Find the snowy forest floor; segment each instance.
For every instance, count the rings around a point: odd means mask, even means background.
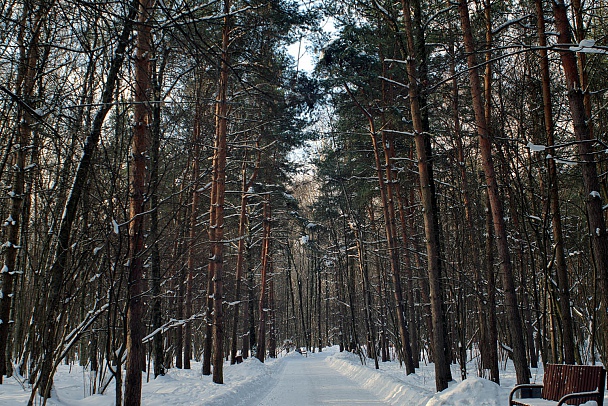
[[[353,404],[345,397],[360,398],[357,404],[375,404],[453,406],[469,405],[484,406],[507,405],[509,392],[515,383],[514,368],[510,362],[501,365],[501,386],[476,377],[476,361],[468,362],[468,380],[461,381],[458,365],[453,365],[452,373],[455,380],[446,391],[438,393],[434,391],[434,368],[432,364],[421,365],[416,374],[407,377],[398,362],[380,363],[380,370],[374,370],[373,360],[368,360],[368,365],[362,365],[357,355],[345,352],[340,353],[336,346],[319,353],[308,353],[306,357],[294,352],[267,361],[263,364],[256,359],[249,359],[241,364],[224,366],[224,385],[212,384],[210,376],[201,376],[201,365],[195,362],[190,370],[170,369],[166,375],[143,385],[142,403],[146,406],[209,405],[225,406],[248,405],[269,405],[346,404]],[[88,396],[91,379],[89,371],[77,365],[61,365],[56,375],[54,397],[46,403],[50,406],[113,406],[115,396],[113,382],[104,395]],[[14,406],[27,404],[29,390],[14,377],[5,380],[5,384],[0,385],[0,405]],[[542,382],[542,368],[532,371],[532,382]],[[328,398],[323,397],[324,388],[334,393]],[[343,391],[339,396],[334,392]]]

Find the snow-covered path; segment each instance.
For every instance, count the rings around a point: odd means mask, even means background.
[[[511,362],[501,371],[502,387],[475,376],[475,361],[469,363],[469,378],[463,381],[458,380],[458,365],[452,365],[452,374],[456,379],[445,392],[435,393],[434,364],[422,364],[415,374],[407,375],[397,361],[381,363],[378,371],[372,365],[361,365],[361,359],[355,354],[339,351],[339,347],[335,346],[310,354],[306,357],[292,351],[267,360],[263,363],[251,357],[240,364],[230,365],[227,361],[224,367],[224,385],[213,384],[210,376],[202,376],[200,362],[194,362],[190,370],[171,368],[166,375],[147,381],[147,373],[141,374],[144,381],[142,396],[142,406],[293,406],[344,405],[447,406],[501,406],[506,404],[510,388],[515,384],[515,372]],[[55,378],[54,396],[48,402],[48,406],[114,406],[115,392],[114,381],[109,384],[106,393],[91,395],[92,375],[88,369],[75,364],[60,365]],[[29,398],[30,389],[23,377],[13,376],[0,385],[0,406],[25,406]],[[533,372],[535,382],[542,382],[542,368]],[[608,404],[607,396],[604,404]]]
[[[259,406],[275,406],[282,405],[299,406],[322,405],[387,405],[388,403],[378,400],[376,396],[363,388],[356,382],[341,374],[329,366],[325,359],[330,353],[317,353],[308,357],[302,356],[284,357],[282,369],[276,376],[276,381],[269,393],[258,402]]]

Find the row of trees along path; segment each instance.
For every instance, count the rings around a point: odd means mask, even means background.
[[[607,192],[605,88],[608,8],[604,2],[512,1],[379,0],[318,2],[221,0],[217,2],[133,0],[86,4],[69,0],[7,0],[0,7],[0,184],[1,194],[0,381],[16,374],[27,381],[31,404],[51,398],[55,371],[62,362],[77,362],[91,371],[90,395],[116,386],[116,404],[140,405],[143,379],[154,379],[170,368],[191,368],[193,359],[202,361],[202,373],[223,384],[223,362],[254,356],[263,362],[284,347],[301,346],[317,351],[332,343],[374,360],[375,368],[395,359],[404,364],[404,374],[414,374],[422,361],[435,363],[436,390],[444,390],[452,378],[450,364],[458,363],[463,380],[475,364],[479,375],[500,383],[499,361],[512,359],[519,383],[527,383],[538,362],[594,363],[607,357],[608,243],[604,197]],[[319,57],[315,66],[303,70],[298,60],[305,48]],[[297,59],[286,51],[299,45]]]

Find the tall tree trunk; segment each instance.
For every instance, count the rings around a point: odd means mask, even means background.
[[[447,388],[448,382],[452,379],[449,367],[450,361],[446,355],[446,324],[443,306],[441,257],[436,215],[432,185],[433,181],[429,165],[429,147],[425,138],[425,129],[423,125],[420,105],[418,71],[416,66],[417,56],[411,16],[412,10],[410,0],[402,0],[402,3],[408,54],[407,65],[410,107],[417,155],[421,203],[422,203],[428,261],[428,268],[431,308],[431,312],[433,323],[433,338],[436,390],[441,391]]]
[[[482,354],[482,365],[484,369],[488,369],[490,374],[490,379],[499,384],[499,376],[497,347],[496,312],[494,296],[493,250],[491,245],[486,247],[488,259],[487,287],[488,288],[486,305],[481,304],[482,314],[481,328],[485,334],[484,341],[486,354]],[[492,30],[491,7],[489,0],[485,0],[484,7],[485,26],[486,41],[484,85],[485,101],[485,117],[488,130],[491,124],[492,110]],[[471,227],[472,225],[471,210],[469,201],[465,208]],[[481,281],[480,271],[476,271],[476,281]],[[491,212],[491,208],[488,200],[487,208],[489,215]],[[472,227],[470,230],[471,241],[473,240]],[[489,220],[489,225],[492,226],[490,215]],[[476,268],[479,269],[479,264],[477,260]],[[469,191],[465,191],[465,196],[468,192]],[[491,315],[486,317],[487,314]]]
[[[557,167],[554,159],[547,159],[550,204],[556,272],[557,272],[558,294],[560,298],[560,306],[562,315],[564,363],[569,364],[575,364],[575,349],[572,317],[570,309],[570,286],[564,248],[558,186]],[[545,130],[549,155],[555,156],[554,143],[554,126],[552,108],[552,101],[550,85],[550,74],[548,54],[546,49],[547,43],[544,14],[542,0],[535,0],[537,19],[537,30],[539,38],[539,46],[544,118]]]
[[[265,195],[263,205],[263,232],[262,241],[261,264],[260,295],[258,304],[259,316],[259,321],[257,339],[257,359],[264,363],[266,348],[266,333],[267,311],[267,276],[270,260],[270,244],[271,222],[271,209],[268,195]]]
[[[481,263],[476,237],[471,198],[469,192],[469,186],[468,177],[465,160],[465,156],[461,130],[459,108],[459,92],[456,73],[455,58],[452,58],[450,64],[450,76],[454,77],[452,87],[452,104],[455,140],[459,170],[460,170],[461,194],[464,210],[466,225],[465,233],[469,243],[470,265],[473,271],[476,293],[475,297],[476,301],[479,330],[479,346],[481,357],[481,376],[486,377],[485,372],[493,369],[489,360],[493,359],[497,360],[497,357],[490,357],[491,347],[488,342],[487,300],[483,292],[484,283],[483,283]],[[490,380],[498,383],[498,376],[494,376],[490,373]],[[454,57],[454,50],[453,43],[450,43],[450,52]]]
[[[292,310],[292,314],[288,316],[287,322],[293,321],[289,324],[293,327],[288,328],[288,337],[301,337],[304,332],[298,332],[297,318],[297,314],[295,302],[295,294],[293,286],[292,273],[292,268],[294,265],[294,260],[293,255],[291,251],[291,245],[288,241],[285,246],[287,257],[287,268],[285,274],[285,283],[287,284],[289,291],[289,297]],[[336,238],[335,233],[332,233],[332,237],[335,239]],[[294,343],[298,342],[297,338]]]
[[[487,331],[487,341],[488,349],[487,360],[490,373],[490,379],[498,384],[500,383],[499,375],[498,354],[498,337],[496,315],[496,297],[494,263],[494,233],[492,212],[488,193],[486,195],[486,262],[485,266],[486,270],[487,300],[486,310],[488,330]]]
[[[302,282],[300,274],[296,266],[295,270],[296,274],[296,279],[298,290],[299,313],[300,317],[302,332],[304,339],[306,347],[309,348],[310,344],[310,330],[307,325],[306,320],[304,309],[304,301],[302,289]]]
[[[589,122],[589,116],[587,111],[575,53],[569,50],[571,39],[570,26],[567,14],[566,6],[562,0],[556,0],[552,2],[558,36],[558,44],[563,44],[560,53],[561,60],[565,76],[569,105],[574,127],[574,133],[578,146],[578,151],[586,199],[586,210],[593,257],[602,296],[604,315],[608,307],[608,235],[603,210],[603,200],[600,194],[600,185],[593,147],[593,139]],[[567,282],[567,275],[561,275],[565,280],[560,282],[560,295],[565,294],[563,282]],[[605,334],[607,342],[604,346],[603,360],[607,360],[608,344],[608,335]],[[565,314],[569,313],[569,309]]]
[[[406,209],[407,203],[402,188],[397,182],[397,177],[395,173],[394,178],[395,196],[399,209],[399,217],[401,229],[402,243],[403,248],[406,253],[403,257],[404,265],[404,270],[406,281],[406,290],[407,312],[411,349],[414,367],[419,369],[420,360],[419,337],[419,333],[416,328],[415,316],[414,291],[414,281],[412,260],[408,252],[407,253],[410,240],[410,233],[408,233],[407,214]],[[392,148],[391,155],[394,158],[394,139],[390,143]],[[383,318],[386,316],[383,312]],[[383,362],[385,361],[383,354]]]
[[[579,42],[585,39],[585,29],[583,17],[584,12],[582,0],[571,0],[572,9],[572,13],[574,20],[573,29],[574,27],[574,38],[575,42]],[[578,54],[578,58],[577,58],[580,82],[582,89],[588,89],[589,79],[588,80],[589,73],[587,68],[586,70],[587,55],[583,52]],[[592,120],[591,111],[591,92],[585,91],[583,94],[583,102],[588,119],[588,120]],[[589,130],[592,137],[593,135],[593,125],[589,124]]]
[[[216,138],[213,171],[213,193],[211,202],[215,215],[210,223],[210,228],[214,229],[213,249],[210,263],[214,268],[213,293],[213,383],[223,384],[224,323],[223,302],[224,230],[224,213],[227,149],[228,113],[227,93],[229,69],[229,54],[228,49],[230,40],[229,36],[230,30],[230,0],[224,0],[223,12],[224,16],[224,22],[222,30],[222,46],[218,92],[216,104]]]
[[[528,279],[527,272],[528,265],[524,256],[524,236],[528,235],[525,225],[521,222],[517,213],[518,208],[512,192],[510,192],[508,198],[512,213],[513,229],[517,230],[515,236],[517,241],[514,245],[513,249],[516,259],[515,264],[519,264],[520,270],[519,274],[521,287],[519,296],[522,304],[522,320],[524,324],[525,333],[525,338],[527,342],[528,355],[531,368],[538,368],[538,354],[535,348],[533,325],[533,321],[531,315],[529,298],[530,294],[527,284]],[[537,269],[532,260],[529,268]],[[546,263],[542,265],[542,269],[547,269]],[[532,245],[529,241],[528,246]]]
[[[383,211],[385,219],[385,231],[389,254],[389,260],[394,288],[395,303],[397,315],[399,332],[399,337],[401,342],[402,358],[406,367],[406,374],[411,374],[415,372],[408,329],[405,314],[405,303],[401,284],[400,273],[400,263],[399,252],[394,229],[395,226],[394,205],[392,194],[389,199],[387,188],[382,169],[382,164],[380,156],[380,148],[378,145],[378,134],[375,127],[374,119],[370,112],[359,103],[346,84],[344,86],[347,92],[368,120],[369,128],[374,154],[376,173],[379,185]],[[389,205],[393,205],[393,210],[389,210]],[[386,173],[392,173],[388,167]]]
[[[317,325],[317,338],[318,348],[319,352],[322,352],[322,331],[321,327],[322,313],[322,308],[321,301],[322,303],[321,292],[321,287],[322,283],[321,276],[321,266],[318,257],[315,252],[314,257],[315,259],[313,269],[315,273],[314,276],[316,284],[316,301],[315,305],[316,309]]]
[[[237,349],[237,334],[239,325],[240,303],[241,290],[243,270],[246,257],[246,246],[245,235],[248,229],[248,221],[247,210],[249,191],[257,177],[259,170],[261,155],[258,151],[258,154],[254,170],[248,180],[247,177],[247,153],[243,161],[241,174],[242,178],[241,203],[239,218],[238,239],[235,279],[235,301],[231,339],[231,351],[230,364],[236,363]],[[259,147],[259,142],[255,145]]]
[[[435,243],[440,258],[442,253],[441,244],[442,239],[441,236],[442,229],[439,225],[440,214],[433,171],[433,152],[431,140],[429,112],[427,97],[427,93],[424,87],[418,87],[418,93],[419,107],[425,147],[428,160],[427,162],[431,203],[433,210],[434,229],[436,234],[435,239]],[[413,31],[415,52],[416,60],[414,61],[418,75],[417,79],[419,84],[429,83],[428,70],[428,49],[425,38],[425,29],[426,23],[423,19],[422,10],[422,5],[420,0],[415,0],[412,5],[413,13]],[[442,304],[444,315],[443,319],[444,327],[444,331],[448,332],[445,340],[447,343],[444,347],[445,357],[448,361],[444,366],[444,375],[451,379],[450,359],[452,358],[452,347],[449,343],[450,339],[447,326],[446,306]],[[442,264],[439,263],[441,274],[443,274]]]
[[[31,149],[30,145],[32,132],[31,125],[34,118],[30,112],[32,108],[31,103],[36,80],[39,58],[39,43],[48,12],[52,7],[54,2],[43,3],[35,10],[29,10],[30,3],[26,1],[22,13],[17,40],[19,52],[15,95],[18,101],[16,121],[18,125],[15,141],[12,146],[15,150],[12,167],[14,172],[11,184],[9,214],[5,222],[7,240],[5,245],[4,263],[0,273],[2,283],[0,295],[0,384],[3,384],[3,376],[7,374],[10,358],[8,341],[10,328],[11,308],[13,304],[13,292],[16,275],[22,274],[24,270],[17,270],[17,263],[18,253],[21,248],[20,236],[22,227],[26,226],[27,219],[22,214],[24,206],[25,194],[27,152]],[[26,31],[29,26],[31,31],[29,43],[25,43]],[[31,25],[27,22],[31,18]]]
[[[182,267],[177,271],[176,292],[175,309],[177,317],[180,321],[184,319],[184,290],[185,292],[184,283],[185,273],[183,267]],[[175,333],[175,364],[176,368],[181,369],[183,368],[184,327],[182,322],[176,326]],[[184,216],[184,221],[187,221],[187,213]]]
[[[269,344],[268,346],[269,358],[276,358],[276,329],[275,325],[276,321],[275,303],[274,280],[274,269],[273,264],[271,258],[269,266],[268,291],[268,302],[269,324]]]
[[[397,214],[394,210],[398,210],[401,229],[401,249],[407,253],[409,239],[406,224],[406,216],[401,189],[398,179],[398,172],[394,165],[395,151],[395,142],[393,134],[382,131],[382,143],[385,161],[386,187],[386,195],[388,202],[388,209],[390,220],[389,229],[392,236],[390,240],[394,241],[397,247],[398,235]],[[407,254],[403,256],[405,270],[406,288],[403,310],[407,316],[409,340],[414,368],[419,368],[418,334],[415,328],[413,296],[411,258]],[[380,114],[383,128],[387,124],[384,112],[389,108],[389,103],[393,98],[390,85],[387,81],[382,81],[382,93],[383,107]],[[384,303],[381,303],[380,316],[382,326],[381,333],[382,361],[384,362],[389,358],[385,346],[385,310]],[[381,47],[379,47],[379,55],[382,62],[382,77],[388,77],[384,55]],[[378,292],[381,298],[382,289],[381,285],[382,275],[378,271]],[[373,217],[373,211],[370,207],[369,213],[372,229],[375,229],[375,221]],[[376,257],[376,266],[379,267],[379,258]]]
[[[190,218],[187,259],[186,289],[184,306],[186,323],[184,327],[184,340],[183,363],[184,370],[192,368],[190,363],[192,356],[192,324],[190,319],[193,313],[193,277],[196,266],[196,247],[199,235],[197,231],[198,215],[198,209],[200,202],[200,184],[199,180],[200,176],[200,152],[202,139],[201,135],[202,131],[202,113],[203,107],[200,100],[202,98],[201,85],[202,78],[198,78],[196,97],[195,113],[192,138],[192,165],[191,169],[192,185],[192,192],[190,212]]]
[[[133,134],[131,150],[130,178],[129,227],[129,275],[128,282],[126,347],[127,351],[125,385],[125,405],[136,406],[141,404],[142,375],[145,364],[145,352],[142,340],[144,336],[144,326],[142,322],[144,314],[144,304],[143,295],[145,287],[144,274],[144,240],[145,228],[144,215],[146,188],[146,183],[149,140],[150,136],[152,90],[150,69],[151,37],[151,30],[150,19],[154,0],[140,0],[139,9],[139,23],[137,27],[137,45],[135,59],[135,100]]]
[[[240,296],[241,294],[242,276],[245,257],[245,233],[247,229],[247,220],[248,184],[246,177],[246,166],[247,155],[246,153],[243,161],[241,174],[242,178],[241,203],[239,218],[238,237],[238,242],[235,277],[235,294],[234,298],[235,302],[232,324],[230,360],[231,365],[236,363],[237,351],[237,336],[239,325]]]
[[[243,360],[248,358],[252,343],[255,342],[255,326],[253,323],[253,313],[254,309],[253,296],[253,278],[254,272],[251,266],[251,245],[248,239],[245,246],[245,254],[247,266],[247,281],[246,285],[247,289],[247,307],[245,307],[243,316],[243,327],[246,332],[243,336],[243,341],[242,348]],[[251,235],[251,225],[248,221],[247,226],[247,235]]]
[[[210,251],[210,260],[208,268],[205,316],[205,334],[203,346],[202,375],[211,375],[212,354],[213,346],[213,309],[214,287],[213,279],[215,270],[213,260],[213,250]],[[208,232],[209,236],[209,243],[212,245],[215,237],[215,230],[210,227]],[[211,206],[210,213],[210,218],[215,217],[215,212]],[[213,201],[213,194],[211,201]]]
[[[380,345],[382,357],[382,362],[386,362],[389,360],[388,347],[388,342],[386,328],[386,308],[383,296],[383,289],[384,275],[379,256],[376,255],[374,259],[374,265],[376,269],[377,279],[377,292],[379,300],[380,312],[379,323],[380,321]],[[404,259],[406,262],[405,266],[409,271],[406,276],[407,277],[408,303],[408,326],[415,326],[413,315],[414,311],[413,302],[413,290],[411,287],[411,270],[409,260],[409,256],[405,254]],[[373,238],[379,240],[379,233],[377,230],[373,207],[371,204],[368,209],[370,220],[370,224],[373,234]],[[416,340],[417,341],[416,335],[412,335],[413,328],[409,328],[414,366],[417,368],[418,361]],[[405,227],[405,217],[403,214],[403,205],[401,199],[398,197],[400,208],[400,215],[402,227]],[[404,231],[403,235],[407,237],[407,232]]]
[[[43,397],[49,398],[56,361],[54,356],[58,333],[62,326],[63,316],[61,312],[63,308],[60,304],[63,284],[70,251],[70,241],[73,223],[76,218],[78,206],[87,181],[92,162],[92,158],[99,140],[104,120],[111,107],[118,75],[123,64],[132,29],[139,7],[139,0],[134,0],[127,16],[113,57],[110,63],[102,93],[99,108],[93,120],[90,131],[85,141],[77,170],[64,207],[57,235],[53,261],[49,271],[49,279],[46,288],[47,297],[43,320],[43,330],[40,335],[41,339],[42,363],[40,373],[32,389],[32,393],[28,404],[32,404],[38,389]]]
[[[464,39],[465,50],[468,54],[467,58],[473,105],[482,158],[482,163],[489,195],[499,257],[501,265],[501,271],[508,325],[512,339],[513,357],[518,383],[529,383],[529,369],[527,364],[521,319],[519,312],[512,269],[512,264],[509,250],[502,203],[499,193],[492,155],[489,129],[487,124],[480,81],[478,72],[468,7],[467,0],[460,0],[458,8],[460,13],[461,23]]]
[[[150,180],[150,204],[152,209],[150,215],[150,234],[152,239],[151,250],[151,275],[150,286],[152,301],[151,329],[158,332],[153,336],[152,355],[154,359],[154,378],[165,374],[165,363],[164,356],[163,335],[161,330],[162,320],[161,276],[161,262],[159,244],[160,235],[159,220],[159,200],[158,191],[160,184],[159,170],[160,160],[161,118],[161,90],[167,58],[167,51],[158,69],[153,69],[153,74],[154,104],[152,108],[153,119],[152,123],[150,157],[151,155]]]
[[[352,269],[350,265],[350,257],[347,253],[345,256],[345,263],[342,268],[345,270],[346,276],[340,273],[338,274],[339,286],[346,287],[346,294],[348,297],[348,303],[344,305],[347,307],[350,314],[349,323],[350,334],[348,346],[349,351],[353,349],[351,345],[352,340],[358,345],[359,340],[356,325],[356,320],[355,307],[353,295],[354,288],[353,286],[355,277],[347,271]],[[345,183],[340,180],[340,187],[345,198],[346,207],[349,213],[353,212],[350,195],[347,191]],[[347,216],[342,216],[343,222],[343,236],[344,240],[342,244],[345,248],[351,246],[349,235],[346,231],[347,229]],[[336,239],[336,246],[339,246],[337,238]],[[336,164],[340,165],[339,159]],[[340,335],[344,335],[342,331]]]
[[[369,278],[369,274],[367,264],[367,260],[365,256],[362,230],[360,225],[354,218],[352,221],[355,225],[353,229],[355,235],[359,270],[361,274],[363,285],[362,284],[363,291],[364,307],[368,349],[367,350],[367,356],[374,359],[375,369],[379,369],[378,357],[377,357],[374,319],[372,315],[372,307],[371,286]],[[373,211],[373,207],[370,210],[370,217]]]

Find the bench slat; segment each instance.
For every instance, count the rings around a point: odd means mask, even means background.
[[[552,364],[546,364],[545,368],[543,380],[543,398],[549,400],[558,400],[560,397],[558,393],[558,386],[550,384],[553,382],[562,382],[560,370],[556,365]]]
[[[545,368],[545,372],[543,380],[543,398],[547,400],[557,401],[564,396],[571,393],[584,392],[588,392],[598,390],[603,393],[605,385],[605,372],[602,366],[561,365],[551,364],[547,364]],[[568,404],[578,405],[594,399],[588,398],[574,399]]]

